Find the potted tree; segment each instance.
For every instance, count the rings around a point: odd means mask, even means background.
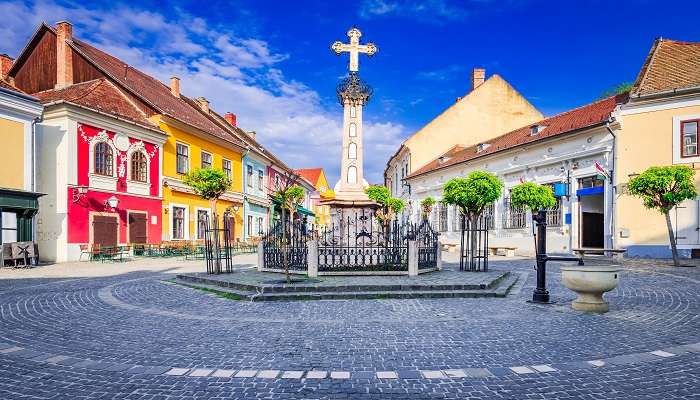
[[[496,201],[502,194],[503,184],[497,176],[491,173],[483,171],[474,171],[465,178],[453,178],[444,185],[442,198],[444,203],[457,206],[467,223],[462,225],[462,233],[460,265],[460,270],[464,269],[463,261],[464,257],[465,232],[467,236],[466,240],[469,248],[469,262],[468,269],[474,271],[479,270],[478,261],[478,253],[483,252],[487,258],[488,248],[479,249],[477,245],[478,236],[475,231],[480,217],[486,207]]]
[[[289,273],[288,244],[291,234],[291,230],[293,226],[294,216],[298,206],[303,203],[305,197],[305,193],[303,188],[297,184],[298,179],[298,175],[292,172],[288,172],[284,177],[283,182],[271,196],[280,206],[281,211],[282,243],[284,250],[282,253],[283,257],[283,266],[287,283],[291,283],[291,279]],[[287,224],[287,211],[289,215],[290,224]]]
[[[668,231],[674,266],[680,266],[676,240],[669,212],[683,201],[696,198],[698,194],[693,182],[694,170],[684,165],[662,167],[651,167],[639,175],[631,179],[628,184],[628,190],[630,194],[642,198],[645,207],[656,210],[664,215]]]
[[[224,193],[230,189],[232,182],[225,172],[219,169],[209,168],[195,169],[185,176],[184,183],[188,186],[199,196],[203,199],[209,201],[214,227],[216,227],[218,223],[217,208],[216,210],[218,200]],[[220,245],[218,236],[212,241],[214,258],[213,259],[215,272],[221,271]]]
[[[403,200],[397,198],[391,197],[389,189],[383,186],[377,185],[372,185],[364,189],[369,199],[376,202],[380,206],[375,213],[375,217],[382,227],[385,240],[385,244],[388,242],[390,229],[389,230],[389,225],[396,215],[402,211],[405,206]]]
[[[424,198],[420,203],[422,215],[423,219],[427,219],[431,212],[433,207],[436,202],[436,201],[433,197],[427,196],[429,197]]]

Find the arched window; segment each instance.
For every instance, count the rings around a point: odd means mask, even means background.
[[[131,181],[146,182],[147,180],[147,157],[143,152],[139,151],[135,151],[131,156]]]
[[[350,111],[350,115],[353,119],[354,118],[356,117],[356,108],[353,104],[353,107],[352,105]]]
[[[355,166],[351,166],[348,168],[347,175],[347,182],[350,184],[356,184],[357,182],[357,169]]]
[[[352,137],[356,137],[357,135],[357,128],[355,123],[350,123],[349,128],[349,136]]]
[[[357,145],[354,143],[350,143],[348,149],[348,158],[351,159],[356,159],[357,157]]]
[[[113,176],[113,155],[111,147],[105,142],[100,142],[95,145],[94,152],[94,173],[96,174],[108,176]]]

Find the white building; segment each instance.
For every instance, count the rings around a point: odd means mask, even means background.
[[[620,103],[625,100],[625,96],[615,96],[544,119],[473,146],[465,147],[457,146],[405,178],[411,193],[409,208],[413,220],[420,218],[420,200],[430,196],[440,201],[444,184],[451,178],[463,177],[478,169],[495,173],[504,183],[504,194],[488,212],[491,216],[490,244],[518,246],[518,253],[534,253],[531,217],[528,212],[509,206],[509,190],[525,181],[556,186],[558,190],[557,206],[548,211],[549,230],[547,251],[563,253],[577,247],[613,247],[612,218],[614,183],[608,177],[614,168],[614,135],[621,127],[616,117]],[[456,208],[437,203],[430,217],[441,234],[441,242],[458,244],[460,240],[459,216]]]

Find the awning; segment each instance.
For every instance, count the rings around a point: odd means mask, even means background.
[[[301,214],[313,217],[315,216],[315,213],[312,211],[300,206],[297,206],[297,212]]]
[[[0,208],[7,208],[23,210],[25,214],[30,216],[35,214],[38,210],[38,198],[45,194],[5,188],[0,188]]]
[[[604,187],[602,186],[597,186],[595,187],[585,188],[577,190],[576,194],[578,195],[576,196],[583,196],[600,194],[604,193]]]

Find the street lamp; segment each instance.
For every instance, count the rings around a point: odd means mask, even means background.
[[[110,198],[106,200],[105,205],[111,208],[112,209],[116,209],[118,205],[119,201],[119,199],[114,196],[111,196]]]

